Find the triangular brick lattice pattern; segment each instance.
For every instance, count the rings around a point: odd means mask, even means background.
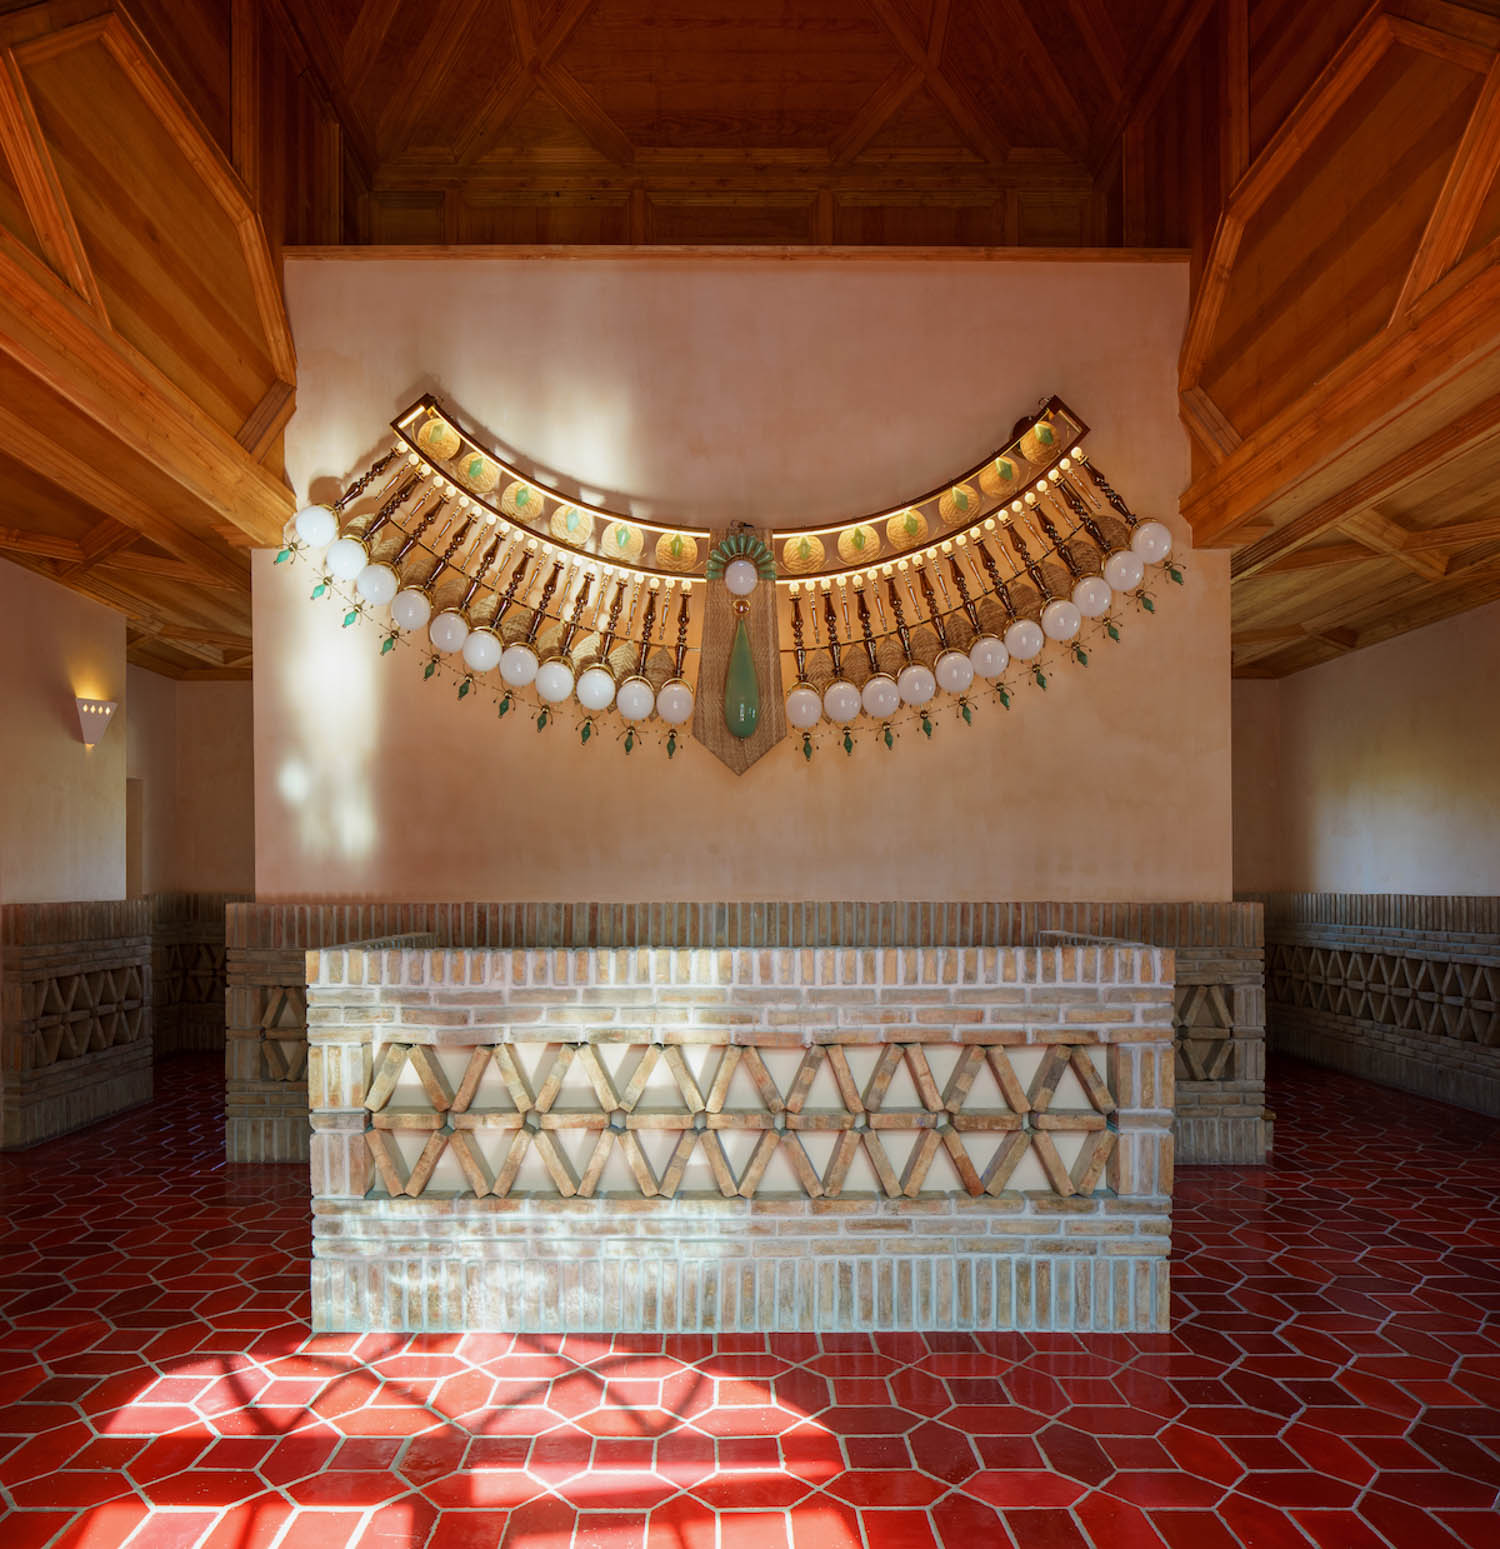
[[[365,1105],[372,1118],[365,1138],[375,1165],[375,1193],[412,1197],[426,1193],[445,1154],[455,1158],[468,1193],[503,1198],[516,1189],[528,1153],[538,1159],[556,1196],[589,1197],[600,1191],[613,1152],[641,1197],[676,1197],[694,1156],[702,1159],[722,1197],[754,1198],[778,1159],[780,1177],[812,1199],[878,1192],[892,1199],[961,1192],[975,1197],[1005,1193],[1027,1153],[1035,1158],[1050,1190],[1063,1198],[1104,1188],[1115,1143],[1115,1101],[1085,1045],[1049,1045],[1024,1083],[1004,1045],[966,1044],[940,1084],[922,1044],[817,1045],[803,1050],[790,1076],[777,1081],[758,1047],[714,1046],[695,1074],[683,1049],[674,1044],[634,1046],[610,1068],[605,1053],[594,1044],[482,1045],[469,1049],[456,1082],[430,1046],[392,1041],[379,1051]],[[733,1134],[750,1143],[736,1165],[724,1143]],[[402,1137],[425,1137],[414,1157],[398,1143]],[[1058,1142],[1076,1136],[1067,1160]]]

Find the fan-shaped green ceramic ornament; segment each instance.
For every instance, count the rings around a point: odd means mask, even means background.
[[[776,566],[770,549],[761,539],[750,533],[738,533],[725,538],[713,550],[708,559],[705,572],[707,579],[713,581],[721,579],[729,563],[736,559],[745,558],[754,563],[761,580],[774,581],[776,577]]]

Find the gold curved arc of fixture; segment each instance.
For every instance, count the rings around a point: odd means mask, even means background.
[[[434,394],[425,394],[390,423],[399,445],[428,473],[504,526],[517,529],[545,547],[623,572],[688,581],[704,577],[710,532],[704,528],[650,521],[581,500],[536,479],[481,444]],[[872,513],[812,527],[771,531],[769,536],[777,565],[777,583],[784,586],[830,578],[856,579],[863,573],[888,576],[898,559],[921,565],[942,555],[944,544],[994,518],[1004,521],[1008,504],[1048,475],[1090,429],[1059,397],[1051,396],[1002,445],[972,467],[920,495]],[[489,489],[521,485],[558,509],[572,510],[641,535],[641,559],[603,552],[598,546],[571,542],[552,528],[536,526],[466,482],[451,465],[473,455],[497,470]],[[640,562],[662,542],[675,539],[692,546],[693,562],[671,566]],[[459,443],[446,458],[434,457],[421,438],[438,421]],[[911,517],[923,536],[903,547],[887,535],[891,522]],[[823,560],[812,564],[786,562],[789,545],[816,546]],[[1004,464],[1014,470],[997,492],[984,488]],[[962,500],[956,519],[942,509],[945,499],[955,503]],[[873,540],[867,554],[865,533]]]

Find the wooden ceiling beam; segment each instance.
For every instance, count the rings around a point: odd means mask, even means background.
[[[1304,394],[1249,435],[1233,454],[1195,481],[1182,498],[1181,509],[1201,546],[1231,543],[1238,529],[1275,499],[1283,500],[1316,472],[1324,483],[1340,459],[1356,454],[1368,461],[1375,448],[1399,440],[1401,421],[1433,395],[1486,363],[1492,368],[1500,354],[1500,248],[1499,241],[1432,290],[1401,327],[1384,331],[1319,378]],[[1340,508],[1344,496],[1335,496],[1286,525],[1286,547],[1298,546],[1342,517],[1375,502],[1395,486],[1392,474],[1400,466],[1403,478],[1500,433],[1500,395],[1492,396],[1466,411],[1399,457],[1385,455],[1380,465],[1353,486],[1370,494]]]
[[[1099,71],[1107,89],[1116,102],[1121,98],[1128,64],[1126,51],[1105,0],[1066,0],[1066,4],[1085,46]]]
[[[1411,305],[1459,261],[1470,238],[1486,196],[1500,173],[1500,55],[1490,66],[1393,309],[1393,321],[1406,313]]]
[[[236,434],[236,439],[257,462],[261,461],[284,429],[295,408],[295,387],[289,382],[276,381],[272,384]]]
[[[280,274],[271,257],[257,205],[225,154],[205,133],[199,119],[174,81],[165,75],[142,36],[124,13],[112,12],[101,34],[101,41],[199,179],[205,192],[217,203],[236,230],[246,273],[273,372],[284,381],[296,381],[296,356],[282,294]]]
[[[401,0],[363,0],[345,39],[340,58],[342,78],[350,92],[357,93],[362,87],[379,54],[385,38],[399,11]]]
[[[0,56],[0,160],[8,162],[22,202],[42,250],[50,265],[102,320],[106,317],[103,299],[46,144],[13,50],[6,49]]]
[[[1279,628],[1255,629],[1233,632],[1231,640],[1232,672],[1306,644],[1311,640],[1330,645],[1340,652],[1356,649],[1359,639],[1357,631],[1346,626],[1319,626],[1302,624]]]
[[[53,447],[39,446],[36,423],[0,405],[0,449],[94,509],[147,538],[180,559],[238,588],[243,588],[248,567],[181,528],[154,505],[135,496],[113,482],[98,469]],[[77,559],[85,557],[80,544]]]
[[[1100,182],[1106,180],[1118,162],[1126,128],[1137,120],[1144,120],[1153,111],[1216,4],[1218,0],[1180,0],[1162,5],[1156,24],[1138,54],[1139,65],[1126,84],[1111,115],[1100,124],[1089,142],[1087,158]]]
[[[1250,164],[1250,81],[1249,0],[1225,0],[1221,16],[1220,65],[1219,75],[1222,93],[1220,163],[1221,187],[1226,190],[1233,189],[1243,177]]]
[[[253,671],[248,667],[226,665],[218,668],[186,669],[174,673],[174,680],[182,682],[249,682],[253,680]]]
[[[927,40],[919,39],[893,0],[866,0],[869,6],[894,41],[920,73],[928,90],[943,108],[964,141],[987,162],[1004,161],[1008,148],[1003,138],[966,90],[948,78],[940,68],[939,59],[942,47],[942,32],[934,25]],[[936,19],[947,25],[945,9]],[[981,7],[979,15],[987,16],[987,7]]]
[[[1380,557],[1364,544],[1352,541],[1327,544],[1288,551],[1261,567],[1258,574],[1279,574],[1326,567],[1339,567]]]
[[[635,159],[635,147],[602,107],[565,67],[553,61],[540,67],[540,88],[552,97],[599,153],[618,166],[629,167]]]
[[[0,246],[0,354],[9,355],[43,390],[141,454],[197,500],[245,534],[252,543],[276,543],[294,506],[290,490],[123,340],[102,328],[93,315],[75,310]],[[0,410],[13,432],[1,438],[21,460],[48,476],[49,466],[38,450],[38,425]],[[101,506],[184,558],[202,558],[180,551],[185,536],[173,526],[165,538],[139,524],[167,528],[138,502],[140,518]],[[68,471],[67,486],[76,492],[90,471],[76,464]]]
[[[1371,506],[1344,517],[1337,523],[1338,529],[1373,552],[1396,560],[1408,570],[1426,579],[1439,579],[1447,572],[1448,562],[1445,556],[1428,552],[1409,552],[1406,547],[1411,534],[1406,528],[1383,513],[1378,506]]]
[[[1061,159],[1012,158],[1000,163],[932,158],[882,156],[836,164],[828,151],[798,152],[752,149],[736,152],[637,152],[629,168],[575,160],[546,165],[493,163],[467,168],[410,157],[384,168],[371,194],[376,199],[443,195],[453,188],[473,204],[507,201],[576,204],[625,199],[634,186],[671,195],[732,189],[743,194],[816,193],[821,187],[848,196],[909,196],[914,200],[941,202],[944,195],[1001,197],[1015,189],[1086,199],[1093,185],[1083,166]]]
[[[895,68],[865,103],[847,127],[829,149],[829,158],[835,166],[843,166],[855,159],[922,85],[924,77],[921,71],[908,63]]]
[[[0,526],[0,553],[9,553],[30,558],[43,558],[57,560],[72,564],[81,561],[83,554],[82,546],[75,540]]]
[[[207,572],[188,561],[126,550],[99,562],[96,567],[100,572],[128,582],[139,576],[184,583],[189,586],[248,594],[250,586],[248,573],[232,580],[220,575]]]
[[[79,543],[80,553],[79,558],[60,568],[56,578],[67,583],[75,576],[93,568],[102,561],[135,544],[141,536],[136,529],[107,515],[85,534]]]
[[[1183,388],[1197,385],[1212,348],[1220,314],[1225,303],[1245,224],[1305,152],[1307,148],[1389,48],[1393,39],[1387,18],[1372,12],[1344,43],[1224,201],[1193,300],[1179,360],[1179,374]]]
[[[341,126],[343,145],[363,184],[368,186],[379,164],[370,130],[355,105],[351,88],[347,88],[342,50],[331,39],[324,24],[325,8],[315,0],[256,0],[268,10],[294,61]]]
[[[408,54],[402,74],[389,93],[385,108],[376,124],[375,138],[377,153],[383,158],[393,149],[406,144],[426,108],[444,88],[450,71],[458,61],[463,40],[484,0],[449,0],[431,7],[419,42]]]
[[[179,626],[164,620],[153,632],[154,637],[177,645],[193,645],[224,650],[243,652],[251,648],[251,638],[247,633],[207,629],[185,626]]]
[[[1500,393],[1480,403],[1432,437],[1425,438],[1263,538],[1236,552],[1231,561],[1231,576],[1235,581],[1250,577],[1288,553],[1304,547],[1346,519],[1394,493],[1409,480],[1443,460],[1461,456],[1500,436]]]
[[[537,38],[528,0],[508,0],[518,62],[503,73],[469,129],[454,148],[454,159],[459,166],[471,166],[485,153],[539,87],[543,89],[579,129],[592,146],[610,161],[627,168],[635,160],[635,147],[601,105],[567,69],[556,61],[556,55],[594,4],[594,0],[569,0],[541,37]]]
[[[1087,158],[1089,145],[1089,121],[1076,95],[1033,22],[1030,9],[1022,0],[992,0],[976,7],[976,17],[996,44],[1021,54],[1020,69],[1030,71],[1049,106],[1058,142],[1081,158]]]
[[[1409,532],[1403,550],[1409,554],[1445,549],[1460,548],[1483,542],[1500,541],[1500,516],[1463,523],[1457,523],[1421,531]]]
[[[1195,435],[1204,449],[1215,462],[1221,461],[1240,445],[1242,438],[1236,428],[1208,393],[1200,386],[1193,386],[1182,391],[1178,397],[1181,415],[1190,432]]]

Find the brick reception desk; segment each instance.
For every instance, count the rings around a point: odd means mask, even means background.
[[[307,953],[314,1325],[319,1330],[663,1331],[937,1329],[1161,1330],[1167,1328],[1173,1101],[1173,954],[1167,949],[1112,944],[998,948],[638,950],[329,950]]]

